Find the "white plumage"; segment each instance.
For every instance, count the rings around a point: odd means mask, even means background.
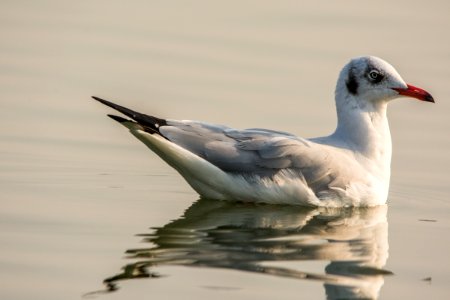
[[[371,206],[383,204],[387,201],[390,175],[391,139],[386,114],[387,102],[401,95],[416,98],[423,101],[434,102],[430,94],[419,88],[406,84],[393,67],[381,59],[371,56],[354,58],[342,70],[336,86],[336,103],[338,122],[335,132],[329,136],[310,139],[304,139],[287,133],[263,129],[236,130],[225,126],[193,121],[166,120],[139,113],[99,98],[95,99],[119,111],[135,121],[115,116],[110,116],[128,128],[130,132],[179,172],[202,197],[224,200],[305,205],[312,206]]]

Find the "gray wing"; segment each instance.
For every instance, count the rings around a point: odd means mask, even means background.
[[[336,153],[329,155],[329,147],[304,139],[296,137],[288,133],[284,132],[254,128],[256,129],[237,130],[224,126],[192,121],[180,121],[163,119],[137,112],[127,108],[97,97],[92,98],[118,111],[131,118],[147,132],[151,134],[157,134],[203,158],[224,171],[249,176],[272,177],[282,170],[289,170],[297,173],[299,177],[304,178],[309,187],[317,193],[330,188],[345,188],[345,181],[354,170],[349,167],[352,163],[348,158],[342,157]],[[108,116],[121,123],[127,123],[132,121],[113,115]]]
[[[179,121],[167,120],[167,124],[159,128],[160,134],[169,140],[203,158],[226,172],[237,173],[243,175],[258,175],[262,177],[271,177],[280,171],[286,169],[299,173],[313,190],[318,191],[325,189],[331,184],[336,183],[337,178],[328,168],[329,155],[324,147],[308,140],[296,137],[288,133],[262,129],[256,129],[237,130],[224,126],[192,121]]]

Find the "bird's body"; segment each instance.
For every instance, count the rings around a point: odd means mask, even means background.
[[[225,126],[208,124],[203,122],[162,119],[138,113],[100,98],[95,99],[123,113],[134,121],[115,116],[110,116],[128,128],[130,132],[180,173],[191,186],[203,197],[224,200],[305,205],[312,206],[372,206],[386,203],[390,176],[391,141],[386,112],[388,101],[400,95],[415,97],[421,100],[433,102],[432,96],[422,90],[406,84],[392,67],[382,60],[374,57],[360,57],[352,60],[342,71],[336,87],[336,101],[338,124],[335,132],[329,136],[310,139],[301,138],[287,133],[263,129],[236,130]]]

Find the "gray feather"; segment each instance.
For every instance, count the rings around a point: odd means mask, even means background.
[[[336,178],[326,166],[328,158],[327,151],[320,145],[308,140],[296,137],[288,133],[261,129],[236,130],[222,125],[213,125],[200,122],[167,120],[167,125],[159,127],[160,133],[169,140],[203,158],[226,172],[235,173],[242,175],[256,175],[262,177],[271,177],[282,170],[288,169],[300,175],[314,191],[319,192],[328,188],[330,184],[336,184]]]

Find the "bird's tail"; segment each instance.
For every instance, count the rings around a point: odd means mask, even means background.
[[[122,125],[131,130],[134,129],[144,130],[145,132],[145,129],[136,122],[132,120],[128,119],[118,116],[110,114],[107,115],[107,116],[114,120],[118,122]]]
[[[145,131],[151,133],[159,133],[159,128],[167,124],[166,120],[159,118],[140,113],[127,108],[116,104],[98,97],[92,96],[92,98],[107,106],[108,106],[131,118],[133,120],[129,120],[119,116],[108,114],[109,117],[123,125],[128,128],[134,128],[138,125]]]

